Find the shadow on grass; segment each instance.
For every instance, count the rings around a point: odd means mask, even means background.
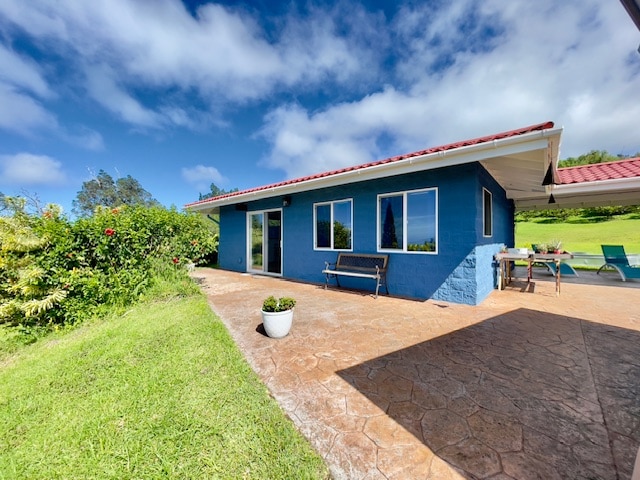
[[[504,474],[511,478],[533,478],[556,479],[594,478],[603,479],[630,478],[636,452],[640,443],[640,332],[522,308],[432,340],[397,351],[338,372],[341,377],[379,406],[392,418],[468,479],[485,478]]]

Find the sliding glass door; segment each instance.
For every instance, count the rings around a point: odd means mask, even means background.
[[[249,238],[247,243],[249,247],[248,258],[248,271],[256,273],[268,273],[276,275],[282,275],[282,210],[276,210],[257,212],[251,212],[247,214],[248,226],[247,230]]]

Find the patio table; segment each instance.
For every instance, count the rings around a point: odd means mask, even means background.
[[[556,295],[559,296],[561,283],[560,264],[562,260],[570,259],[574,256],[569,253],[558,253],[546,254],[530,252],[526,253],[505,253],[498,253],[495,257],[499,262],[499,269],[498,288],[501,290],[511,282],[511,273],[510,262],[515,261],[527,261],[527,283],[530,283],[533,276],[532,265],[537,262],[542,262],[547,263],[551,262],[555,263],[556,267],[555,281]]]

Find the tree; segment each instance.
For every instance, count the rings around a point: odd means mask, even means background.
[[[213,183],[211,183],[210,188],[210,192],[205,194],[199,193],[199,200],[203,200],[227,194],[237,192],[239,188],[235,188],[228,191],[221,189]]]
[[[582,165],[593,164],[616,161],[631,157],[627,155],[617,154],[619,155],[613,155],[604,150],[591,150],[589,153],[581,155],[577,157],[571,157],[558,161],[558,167],[561,168]],[[640,152],[634,156],[635,157],[640,156]]]
[[[143,188],[138,181],[129,175],[114,181],[112,177],[101,169],[95,179],[84,182],[73,203],[73,212],[79,216],[91,216],[97,206],[116,207],[124,205],[132,206],[134,205],[155,206],[160,204],[153,196]]]
[[[351,230],[342,223],[338,221],[334,221],[334,244],[333,248],[340,249],[351,249]]]
[[[0,192],[0,215],[12,215],[19,211],[23,211],[28,214],[42,215],[49,206],[44,204],[40,199],[37,193],[32,193],[23,189],[19,195],[15,196],[8,196]]]
[[[384,248],[398,248],[398,240],[395,227],[395,222],[393,210],[391,203],[388,202],[385,214],[385,218],[383,226],[382,241],[381,246]]]

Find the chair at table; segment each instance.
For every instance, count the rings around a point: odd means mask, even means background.
[[[569,264],[564,262],[560,262],[559,266],[560,268],[560,272],[562,276],[571,275],[578,276],[578,274],[574,268]],[[557,272],[556,264],[553,262],[543,262],[544,264],[553,276],[556,276]]]
[[[640,267],[632,266],[630,265],[623,246],[621,245],[601,245],[601,246],[605,260],[605,264],[601,266],[597,272],[599,274],[602,269],[609,268],[613,268],[620,274],[622,281],[626,281],[628,279],[640,279]]]

